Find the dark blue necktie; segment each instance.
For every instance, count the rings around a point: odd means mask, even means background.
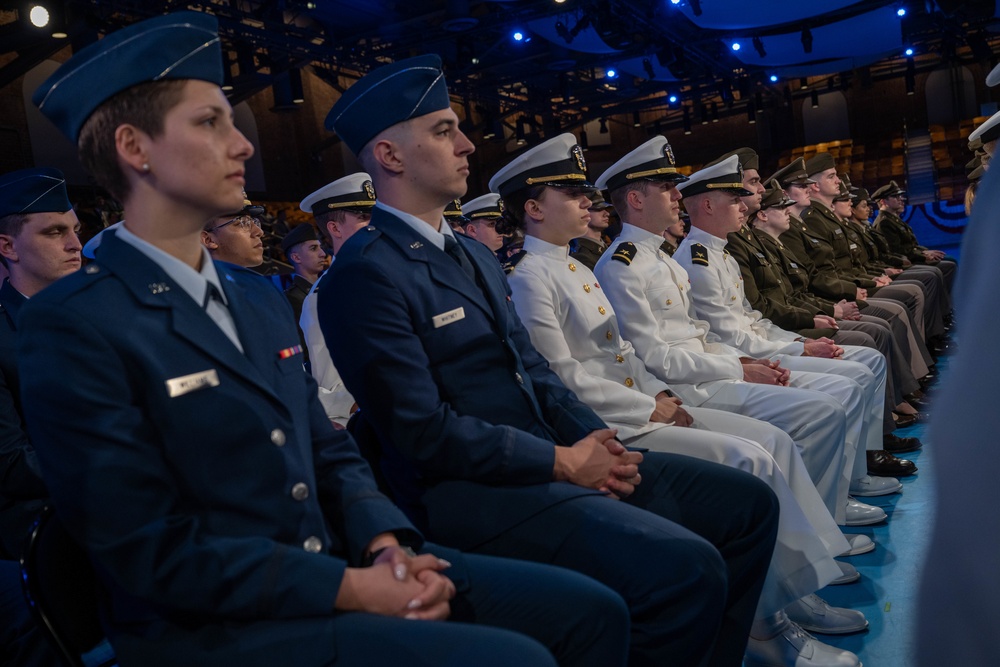
[[[453,236],[445,235],[445,252],[455,260],[471,280],[475,281],[475,270],[470,260],[458,242]]]

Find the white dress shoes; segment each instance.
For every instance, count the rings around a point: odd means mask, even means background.
[[[835,635],[856,633],[867,629],[869,624],[863,613],[852,609],[834,607],[815,594],[810,594],[794,602],[785,609],[789,619],[807,631],[817,633]]]
[[[850,545],[850,549],[839,555],[841,557],[854,556],[871,552],[875,549],[875,544],[873,540],[867,536],[862,534],[845,534],[844,536]]]
[[[841,576],[832,581],[827,585],[841,585],[854,583],[859,580],[861,576],[857,569],[851,564],[842,561],[838,561],[834,561],[840,568],[842,573]]]
[[[744,661],[744,667],[863,667],[856,654],[821,643],[781,613],[784,621],[778,633],[767,639],[758,639],[750,637]]]
[[[895,477],[883,477],[871,475],[866,475],[857,479],[851,481],[849,493],[853,496],[870,497],[888,495],[902,491],[902,485]]]
[[[847,504],[845,526],[862,526],[876,524],[883,521],[888,517],[882,509],[878,507],[862,503],[854,499],[849,496]]]

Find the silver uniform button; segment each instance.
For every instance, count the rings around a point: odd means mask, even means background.
[[[310,553],[319,553],[322,549],[322,543],[320,539],[314,536],[310,536],[304,541],[303,546],[304,550]]]
[[[294,499],[298,501],[303,501],[309,497],[309,487],[304,483],[299,482],[292,487],[291,494]]]
[[[286,437],[284,432],[280,429],[276,428],[271,431],[270,436],[271,441],[275,446],[281,447],[285,445],[286,441]]]
[[[516,371],[515,376],[515,377],[518,383],[523,385],[524,383],[522,376],[518,373]]]

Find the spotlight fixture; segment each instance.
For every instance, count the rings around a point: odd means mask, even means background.
[[[673,104],[677,103],[678,99],[677,95],[673,94],[670,94],[668,98],[668,103]]]
[[[618,74],[616,70],[612,68],[611,69],[607,69],[605,74],[606,78],[613,79],[617,78]]]
[[[716,102],[712,101],[710,106],[711,114],[711,123],[719,123],[718,108]]]
[[[753,105],[747,105],[747,118],[748,124],[756,124],[756,111]]]
[[[50,15],[48,9],[41,5],[32,5],[29,10],[29,19],[32,25],[38,28],[46,27],[49,23],[50,19]]]
[[[766,58],[767,54],[764,48],[763,42],[759,36],[754,36],[752,40],[753,46],[757,53],[760,58]]]
[[[708,114],[708,108],[706,104],[702,103],[700,106],[701,125],[707,125],[709,121]]]
[[[690,109],[687,107],[683,107],[683,127],[685,135],[689,135],[692,133],[691,126]]]
[[[897,16],[901,18],[906,16],[907,12],[906,8],[902,6],[898,8],[896,12]]]
[[[689,0],[690,5],[694,16],[701,16],[703,12],[701,5],[700,0]]]
[[[779,77],[776,75],[772,74],[769,78],[770,82],[775,83],[779,82]]]
[[[589,142],[586,130],[581,130],[579,137],[579,145],[583,151],[589,150]]]
[[[671,4],[677,5],[680,4],[681,0],[670,0]]]
[[[739,51],[741,48],[741,46],[739,42],[733,42],[731,45],[731,49],[735,52]]]
[[[816,90],[812,90],[811,95],[811,104],[812,108],[818,108],[819,104],[818,93]]]
[[[527,144],[526,139],[524,125],[523,121],[521,119],[517,119],[515,126],[515,131],[516,145],[520,146]]]
[[[607,118],[601,118],[599,122],[599,134],[608,134],[609,132],[607,125]]]
[[[913,47],[909,47],[905,49],[904,54],[907,57],[912,57],[915,53]]]
[[[636,127],[641,127],[640,116],[639,111],[634,111],[632,116],[633,120],[633,126]]]
[[[800,89],[804,90],[808,88],[808,80],[806,77],[802,77],[801,79],[800,77]]]
[[[652,65],[650,58],[642,58],[642,65],[645,72],[649,80],[653,80],[655,77],[655,71]]]
[[[905,81],[906,91],[907,95],[913,95],[915,90],[915,65],[913,59],[908,59],[906,68]]]
[[[808,54],[812,53],[813,41],[813,37],[811,32],[808,26],[803,28],[801,36],[801,40],[805,53]]]
[[[518,30],[518,31],[513,32],[512,37],[514,41],[520,42],[524,40],[524,34],[523,32]]]

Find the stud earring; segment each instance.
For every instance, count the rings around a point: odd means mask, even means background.
[[[149,163],[143,163],[141,169],[142,167],[142,171],[146,173],[150,172],[150,167]]]

